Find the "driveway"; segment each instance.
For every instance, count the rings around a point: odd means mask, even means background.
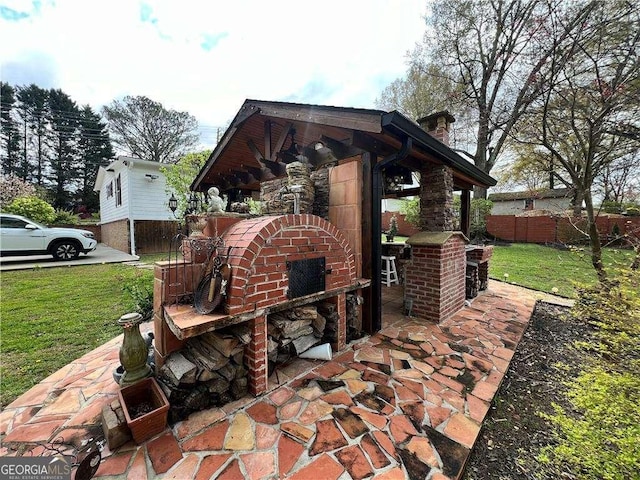
[[[48,267],[71,266],[110,263],[118,263],[138,260],[139,257],[133,256],[100,243],[99,242],[95,250],[86,255],[81,253],[77,259],[70,261],[60,261],[56,260],[50,255],[28,256],[0,257],[0,271],[31,269],[35,267],[47,268]]]

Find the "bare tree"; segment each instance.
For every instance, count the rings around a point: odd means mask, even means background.
[[[630,2],[620,1],[599,3],[593,8],[588,20],[571,35],[573,55],[568,58],[564,56],[552,57],[550,73],[545,79],[545,93],[536,101],[534,113],[519,130],[519,136],[543,147],[544,151],[552,157],[554,163],[569,178],[576,192],[575,214],[579,214],[584,200],[592,257],[592,263],[603,284],[607,278],[601,257],[601,245],[596,223],[592,189],[596,179],[603,176],[620,159],[630,155],[636,158],[640,142],[640,102],[640,62],[637,51],[640,46],[640,9]]]
[[[104,107],[102,111],[108,122],[108,126],[112,141],[119,147],[134,156],[147,160],[163,163],[173,163],[197,144],[198,139],[196,118],[188,113],[165,109],[161,104],[143,96],[126,96],[122,101],[114,100],[111,104]]]
[[[640,198],[640,151],[636,151],[615,159],[609,164],[604,166],[602,174],[595,180],[594,185],[604,201],[613,202],[622,206],[626,202],[633,202]]]
[[[578,29],[593,7],[591,3],[581,4],[580,8],[568,8],[559,0],[468,0],[449,2],[432,2],[424,48],[412,60],[412,68],[420,70],[427,76],[432,65],[438,65],[453,84],[452,91],[463,93],[460,97],[450,99],[459,101],[456,108],[470,109],[475,131],[466,149],[477,167],[489,173],[508,144],[511,131],[529,108],[532,102],[542,94],[544,84],[541,80],[547,75],[552,55],[570,57],[571,33]],[[474,197],[486,198],[486,189],[475,188]]]

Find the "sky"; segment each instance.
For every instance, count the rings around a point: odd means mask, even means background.
[[[172,0],[146,1],[124,0],[0,0],[0,79],[13,85],[35,84],[43,88],[60,88],[80,105],[90,104],[97,112],[104,105],[128,95],[143,95],[162,103],[165,108],[186,111],[195,116],[200,125],[202,145],[212,146],[218,128],[227,125],[247,98],[351,107],[373,108],[384,87],[406,72],[407,53],[422,39],[425,28],[426,1],[422,0],[247,0],[205,1]]]

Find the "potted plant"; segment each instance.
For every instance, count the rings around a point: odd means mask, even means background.
[[[392,215],[391,219],[390,220],[389,228],[386,234],[387,243],[388,242],[393,242],[394,238],[398,233],[398,228],[397,219],[395,215]]]
[[[140,444],[158,434],[166,428],[169,406],[169,402],[154,377],[148,377],[138,382],[120,389],[118,393],[119,399],[124,412],[127,424],[136,443]]]

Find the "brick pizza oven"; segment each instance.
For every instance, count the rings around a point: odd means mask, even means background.
[[[346,293],[369,285],[371,281],[357,278],[354,256],[345,237],[334,225],[319,217],[310,214],[265,216],[253,218],[210,217],[205,233],[216,234],[224,240],[224,252],[231,267],[230,288],[222,311],[206,315],[197,314],[191,305],[180,304],[179,299],[189,295],[198,281],[203,269],[202,264],[160,262],[156,268],[156,299],[155,317],[157,362],[160,366],[170,353],[181,348],[185,339],[228,326],[245,322],[251,329],[251,340],[245,351],[245,363],[249,373],[249,389],[254,396],[267,391],[267,318],[272,313],[322,300],[334,303],[339,317],[337,333],[332,342],[333,348],[338,351],[346,347]]]

